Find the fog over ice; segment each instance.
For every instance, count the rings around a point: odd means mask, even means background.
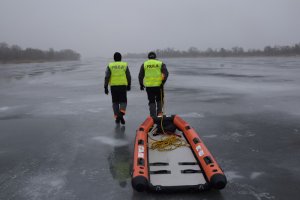
[[[182,1],[166,0],[162,1],[158,0],[149,1],[145,0],[103,0],[99,1],[95,0],[86,1],[82,0],[47,0],[43,1],[35,0],[18,1],[14,0],[0,0],[0,42],[6,42],[11,45],[16,44],[24,48],[30,47],[44,49],[54,48],[59,49],[71,48],[81,53],[84,57],[95,56],[110,56],[116,51],[125,52],[146,52],[150,50],[170,47],[178,49],[185,50],[192,46],[205,50],[210,47],[215,48],[240,46],[246,49],[251,48],[262,48],[268,45],[291,45],[299,42],[300,28],[300,2],[296,0],[254,0],[250,1],[232,0],[225,0],[204,1],[192,0]]]

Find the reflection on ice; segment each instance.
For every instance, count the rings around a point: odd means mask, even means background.
[[[128,184],[127,183],[130,178],[130,165],[131,161],[130,154],[131,156],[130,150],[129,143],[126,144],[126,139],[127,137],[125,131],[125,126],[118,126],[118,124],[115,128],[114,133],[114,142],[113,140],[114,147],[111,153],[109,154],[107,158],[109,165],[109,169],[112,176],[118,183],[121,188],[126,188]],[[126,145],[121,145],[121,144],[125,144]]]

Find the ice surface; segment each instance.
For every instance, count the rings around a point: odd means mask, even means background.
[[[221,191],[212,191],[202,194],[185,193],[167,194],[135,193],[131,188],[129,171],[132,160],[134,140],[137,128],[145,119],[149,113],[146,92],[139,90],[138,74],[142,59],[132,59],[128,60],[132,78],[132,89],[128,94],[128,104],[126,116],[126,124],[123,128],[115,125],[112,111],[111,96],[105,95],[103,87],[104,75],[108,60],[104,59],[95,59],[71,62],[37,63],[0,65],[0,199],[134,199],[253,199],[293,199],[297,195],[300,178],[299,164],[300,146],[300,58],[294,57],[284,58],[230,58],[164,59],[170,73],[169,78],[165,86],[165,109],[167,114],[177,114],[187,121],[199,134],[224,171],[229,181],[225,189]]]

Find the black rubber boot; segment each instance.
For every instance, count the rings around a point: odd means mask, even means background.
[[[123,124],[124,126],[125,122],[123,115],[124,117],[124,112],[123,114],[121,111],[119,116],[121,124]]]
[[[116,125],[117,124],[120,124],[120,120],[119,115],[115,120]]]
[[[116,124],[120,124],[119,111],[119,104],[117,103],[113,103],[112,106],[115,117],[116,117],[115,122]]]

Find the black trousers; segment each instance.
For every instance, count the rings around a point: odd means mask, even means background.
[[[127,86],[111,86],[111,90],[112,102],[113,103],[112,106],[115,118],[121,114],[125,115],[127,104]]]
[[[161,102],[161,100],[163,96],[163,92],[161,91],[161,87],[147,87],[146,90],[148,98],[149,104],[152,103]]]
[[[147,87],[146,90],[148,98],[149,104],[148,102],[150,114],[152,116],[156,116],[162,112],[162,108],[164,97],[163,89],[160,87]]]
[[[127,103],[127,86],[111,86],[111,90],[112,102],[115,103]]]

